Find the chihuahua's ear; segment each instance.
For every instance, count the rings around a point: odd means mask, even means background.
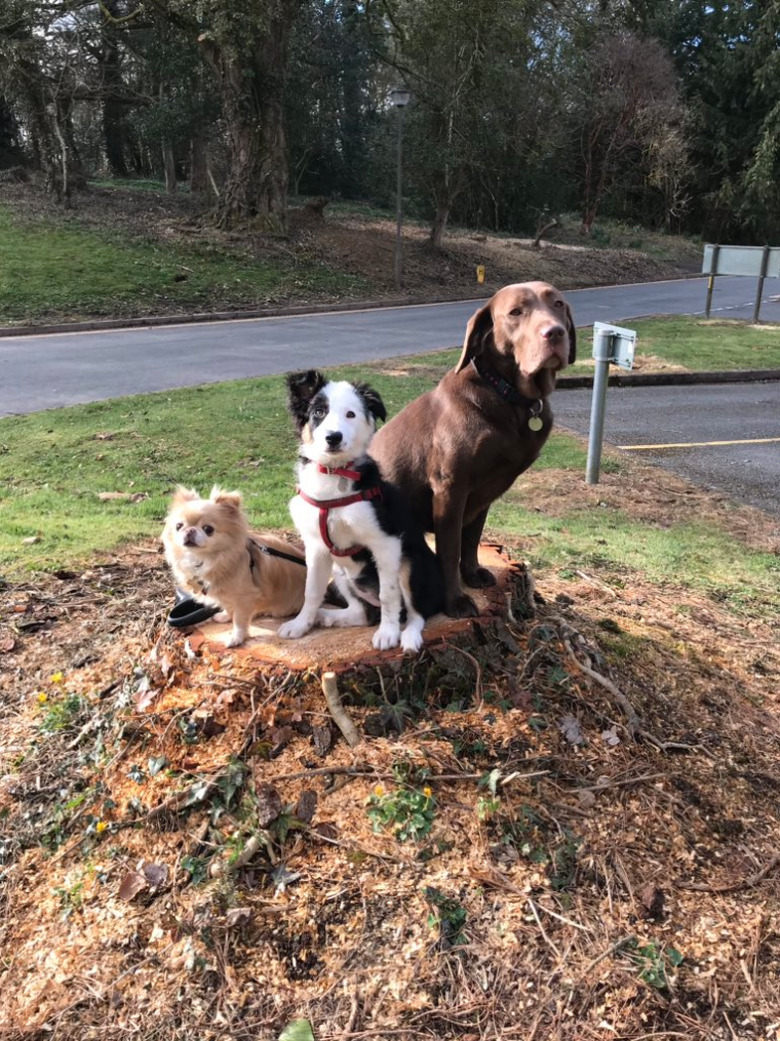
[[[197,501],[201,498],[196,490],[187,488],[182,485],[178,485],[175,490],[171,504],[174,508],[180,506],[187,502]]]
[[[366,411],[368,415],[372,416],[374,420],[385,421],[387,414],[386,409],[380,395],[374,389],[367,385],[362,383],[355,383],[354,387],[362,400]]]
[[[576,329],[572,313],[568,304],[565,304],[566,324],[569,337],[569,347],[568,364],[571,365],[575,363],[576,359]]]
[[[458,373],[470,363],[472,359],[483,352],[486,339],[492,334],[493,324],[491,306],[489,302],[477,311],[470,319],[468,323],[461,355],[454,371]]]
[[[210,496],[211,501],[218,505],[224,506],[228,508],[236,511],[240,510],[242,502],[242,497],[239,491],[227,492],[215,485],[212,489]]]
[[[288,394],[288,406],[299,432],[307,422],[309,405],[312,399],[327,383],[325,376],[317,370],[308,370],[300,372],[287,374],[286,379]]]

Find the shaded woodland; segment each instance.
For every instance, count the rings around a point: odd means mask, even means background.
[[[213,220],[224,228],[250,223],[262,231],[285,234],[290,195],[365,200],[384,207],[394,202],[397,116],[387,97],[392,86],[404,84],[413,97],[404,114],[404,189],[407,212],[430,223],[433,244],[440,245],[450,223],[505,232],[538,231],[562,212],[577,213],[583,235],[597,235],[601,216],[721,241],[776,242],[780,234],[780,196],[776,189],[780,160],[780,2],[776,0],[597,0],[304,0],[4,0],[0,9],[0,180],[36,178],[66,206],[89,207],[89,178],[164,178],[168,190],[198,192]]]

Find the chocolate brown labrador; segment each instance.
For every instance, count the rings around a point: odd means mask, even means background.
[[[551,430],[553,418],[548,401],[558,372],[576,359],[576,334],[571,312],[561,293],[548,283],[534,282],[504,286],[468,322],[461,358],[434,389],[412,402],[376,434],[369,447],[385,478],[400,487],[426,531],[433,531],[444,576],[445,611],[456,618],[476,615],[476,605],[461,587],[484,588],[495,583],[493,574],[478,564],[478,547],[490,505],[535,461]]]

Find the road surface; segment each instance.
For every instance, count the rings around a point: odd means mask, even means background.
[[[462,342],[467,320],[482,301],[452,303],[148,328],[0,338],[0,417],[133,394],[276,373],[297,369],[378,359],[451,347]],[[594,320],[621,322],[644,315],[702,313],[705,301],[706,279],[690,279],[573,291],[568,294],[578,326],[590,326]],[[750,318],[756,280],[747,278],[718,277],[713,313]],[[775,287],[768,279],[766,301],[762,307],[762,319],[780,321],[780,300],[770,299]]]
[[[780,517],[780,382],[750,383],[685,386],[608,388],[605,424],[605,443],[618,447],[648,463],[660,465],[701,486],[726,492],[730,499],[755,506]],[[555,423],[587,436],[589,427],[591,390],[568,390],[555,393],[552,399]]]

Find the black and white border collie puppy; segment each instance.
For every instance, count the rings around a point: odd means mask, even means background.
[[[424,620],[443,609],[443,589],[439,562],[425,540],[423,529],[414,523],[399,489],[382,480],[376,463],[366,453],[378,421],[387,418],[381,397],[367,385],[327,381],[321,372],[312,370],[287,375],[289,406],[301,438],[297,471],[299,493],[290,501],[290,512],[305,545],[307,572],[304,605],[297,617],[279,627],[281,638],[300,638],[315,625],[344,627],[370,624],[371,606],[380,608],[380,623],[372,642],[381,651],[400,645],[408,652],[422,648]],[[323,608],[323,601],[331,574],[347,605],[344,609]],[[406,613],[406,625],[401,632],[402,606]]]

